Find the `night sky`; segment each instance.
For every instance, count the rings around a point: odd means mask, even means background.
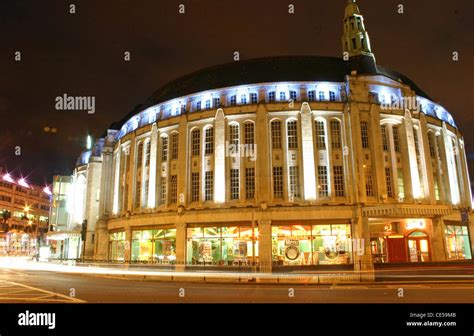
[[[346,0],[317,1],[311,0],[163,0],[147,1],[133,0],[95,1],[91,0],[47,1],[1,0],[0,6],[0,165],[17,175],[27,175],[30,181],[50,182],[53,174],[71,174],[78,154],[85,146],[86,135],[100,136],[112,122],[120,119],[166,82],[198,69],[232,61],[233,51],[239,51],[242,59],[271,56],[296,55],[342,56],[341,44],[342,22]],[[474,84],[474,0],[382,0],[359,0],[358,4],[364,17],[377,63],[395,70],[409,77],[433,99],[450,111],[466,140],[471,172],[474,172]],[[96,96],[96,113],[90,115],[85,111],[56,111],[55,98],[65,93],[72,96]],[[287,14],[290,2],[295,5],[295,15]],[[405,13],[401,15],[396,11],[399,3],[404,4]],[[459,51],[459,62],[452,62],[452,52]],[[178,14],[178,6],[185,3],[185,15]],[[131,62],[124,61],[124,51],[131,52]],[[15,62],[15,51],[21,51],[21,62]],[[70,4],[76,4],[76,14],[69,14]],[[21,155],[15,156],[15,146],[21,146]]]

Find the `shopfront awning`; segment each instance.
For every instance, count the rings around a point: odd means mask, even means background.
[[[445,205],[422,205],[400,204],[396,204],[392,205],[368,206],[362,208],[362,213],[364,217],[398,217],[402,218],[419,217],[428,217],[443,216],[448,215],[452,213],[452,207]]]

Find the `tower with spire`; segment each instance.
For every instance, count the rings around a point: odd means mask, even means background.
[[[365,28],[364,19],[355,0],[348,0],[345,9],[343,24],[342,46],[344,54],[349,56],[349,60],[351,68],[360,72],[371,72],[375,67],[375,57],[372,51],[368,33]]]

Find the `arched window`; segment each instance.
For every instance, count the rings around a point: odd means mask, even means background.
[[[161,144],[162,160],[163,162],[167,161],[168,157],[168,137],[165,135],[161,137]]]
[[[213,154],[214,150],[214,130],[212,126],[211,127],[207,127],[205,130],[205,153],[206,155],[211,154]]]
[[[253,145],[254,143],[254,126],[253,122],[246,122],[244,125],[244,143],[247,145]]]
[[[177,132],[173,132],[171,136],[171,159],[174,160],[178,159],[179,137],[179,135]]]
[[[330,121],[331,139],[331,145],[333,149],[340,149],[342,144],[341,135],[341,124],[339,120],[334,119]]]
[[[191,134],[191,140],[192,152],[192,156],[199,156],[200,154],[200,130],[198,129],[194,129]]]
[[[326,149],[326,138],[324,121],[320,120],[316,120],[315,122],[316,140],[316,145],[317,149],[322,150]]]
[[[272,148],[275,149],[281,149],[281,121],[279,120],[275,120],[271,122],[271,130],[272,144]]]
[[[229,135],[230,145],[233,145],[238,146],[239,144],[239,125],[235,123],[229,125]]]
[[[290,149],[297,149],[298,147],[298,137],[297,122],[296,120],[292,120],[287,122],[287,128],[288,148]]]

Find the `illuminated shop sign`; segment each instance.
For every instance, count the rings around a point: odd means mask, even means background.
[[[407,230],[420,229],[424,229],[425,227],[425,221],[422,219],[415,219],[413,220],[407,220],[406,227]]]

